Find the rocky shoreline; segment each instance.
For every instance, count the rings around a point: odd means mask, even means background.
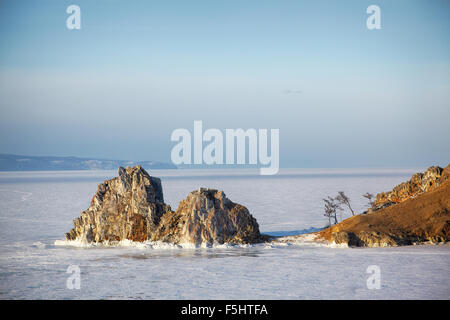
[[[233,202],[220,190],[201,188],[192,192],[180,202],[175,212],[165,203],[160,179],[149,175],[141,166],[119,168],[117,177],[99,184],[88,209],[82,212],[80,217],[74,220],[74,228],[65,235],[66,240],[87,243],[117,243],[125,240],[134,242],[157,241],[173,244],[191,244],[196,246],[222,244],[293,243],[300,241],[335,246],[379,247],[407,245],[427,243],[448,243],[450,236],[450,165],[445,168],[431,167],[424,172],[413,175],[412,179],[397,186],[391,191],[378,194],[373,205],[366,214],[356,215],[326,229],[317,232],[295,236],[283,237],[271,237],[260,233],[258,223],[245,206]]]

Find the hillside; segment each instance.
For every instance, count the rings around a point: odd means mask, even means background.
[[[436,167],[429,168],[424,174],[414,175],[411,180],[396,187],[392,192],[379,194],[373,208],[366,214],[354,216],[317,233],[319,238],[339,244],[346,243],[350,246],[385,246],[408,245],[427,242],[447,242],[450,238],[450,178],[450,165],[444,169]],[[431,176],[426,173],[434,170],[436,174]],[[400,193],[404,197],[398,197]]]

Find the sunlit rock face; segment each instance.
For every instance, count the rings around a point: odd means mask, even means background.
[[[262,237],[259,231],[259,227],[257,221],[244,206],[234,203],[226,197],[223,191],[212,189],[201,188],[190,193],[187,198],[181,201],[176,212],[167,214],[162,218],[158,234],[161,240],[169,242],[180,243],[208,244],[219,243],[219,244],[228,243],[238,244],[245,243],[254,243],[262,241]]]
[[[162,241],[174,243],[211,244],[217,244],[230,243],[235,244],[260,242],[264,239],[260,235],[258,223],[244,206],[234,203],[226,197],[222,191],[201,188],[197,191],[191,192],[185,200],[181,201],[175,213],[164,201],[161,182],[159,178],[151,177],[140,165],[132,168],[119,168],[119,176],[99,185],[88,209],[82,212],[80,217],[74,220],[74,228],[66,234],[66,240],[79,240],[85,242],[106,242],[126,240],[139,241]]]
[[[164,214],[171,211],[170,207],[164,203],[162,188],[160,178],[151,177],[140,165],[132,168],[119,168],[119,177],[100,183],[88,209],[82,212],[80,217],[74,220],[74,228],[66,236],[67,240],[80,240],[88,242],[119,241],[126,239],[137,241],[151,240],[155,230]]]
[[[447,180],[450,174],[450,165],[443,169],[443,168],[436,166],[432,166],[423,173],[417,173],[413,175],[409,181],[400,184],[393,188],[393,190],[389,192],[384,192],[377,194],[376,199],[370,211],[376,211],[376,210],[400,203],[408,199],[413,198],[420,194],[431,191],[442,184],[443,182]]]

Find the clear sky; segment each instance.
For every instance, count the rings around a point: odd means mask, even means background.
[[[280,129],[280,163],[282,167],[369,167],[447,165],[450,160],[450,1],[380,1],[220,0],[100,1],[64,0],[44,1],[1,0],[0,5],[0,152],[33,155],[69,155],[117,159],[170,161],[170,151],[175,143],[170,141],[171,132],[178,127],[193,130],[193,120],[202,120],[204,128],[276,128]],[[71,3],[81,7],[81,30],[68,30],[66,9]],[[366,7],[376,3],[381,9],[381,30],[368,30]]]

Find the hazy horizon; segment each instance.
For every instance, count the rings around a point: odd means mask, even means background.
[[[411,172],[411,174],[424,171],[431,166],[447,167],[450,163],[441,163],[428,164],[421,166],[392,166],[384,165],[368,167],[370,166],[339,167],[335,166],[321,167],[308,166],[300,167],[280,167],[280,172],[277,174],[284,174],[291,170],[313,170],[309,172],[313,172],[316,170],[396,170],[391,173],[397,173],[405,171]],[[247,171],[257,174],[259,173],[258,169],[259,165],[252,165],[248,164],[240,165],[235,164],[231,165],[208,165],[204,164],[200,165],[193,165],[177,165],[176,168],[149,168],[148,170],[152,172],[156,170],[164,171],[181,169],[187,171],[194,171],[207,169],[212,172],[226,171],[232,173],[233,170],[240,171]],[[43,156],[16,154],[4,154],[0,153],[0,156],[40,157],[47,158],[75,158],[83,160],[121,161],[127,161],[138,162],[129,166],[150,161],[160,162],[150,159],[141,159],[137,160],[104,158],[94,157],[80,157],[72,155],[66,156],[42,155]],[[111,171],[116,172],[118,168],[110,169],[63,169],[41,170],[30,169],[24,170],[2,170],[0,167],[0,172],[16,172],[21,171],[25,172],[42,171]],[[161,162],[163,164],[173,164],[170,162]],[[386,173],[384,171],[379,172]]]

